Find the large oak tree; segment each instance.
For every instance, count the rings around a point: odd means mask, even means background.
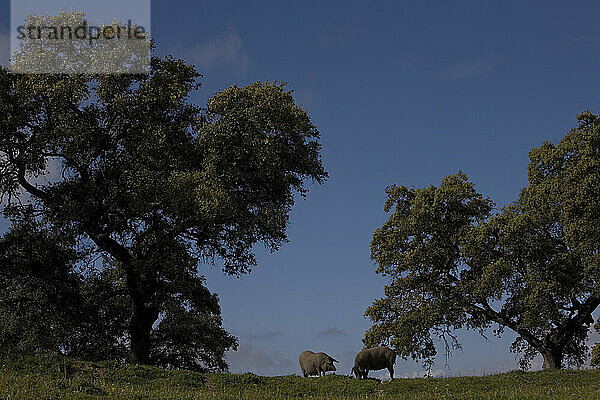
[[[206,325],[196,316],[199,311],[208,309],[209,323],[220,325],[217,299],[204,289],[197,275],[199,262],[220,259],[227,274],[247,273],[256,263],[253,246],[260,242],[273,252],[285,241],[288,216],[297,194],[306,195],[305,181],[323,182],[327,175],[321,163],[318,131],[284,84],[258,82],[245,87],[234,86],[214,95],[203,109],[190,101],[190,95],[201,85],[195,68],[178,59],[152,57],[150,73],[137,75],[35,74],[12,74],[5,68],[0,68],[0,194],[11,213],[18,213],[24,202],[34,207],[38,217],[109,257],[106,265],[117,269],[130,299],[129,336],[132,362],[177,366],[194,357],[210,363],[214,355],[196,353],[184,344],[201,346],[203,338],[221,340],[223,350],[235,346],[235,338],[221,335],[219,329],[202,330]],[[49,180],[37,179],[54,165],[58,170]],[[173,328],[183,324],[191,328],[185,333]],[[159,330],[153,327],[163,315]]]
[[[518,200],[494,213],[491,201],[478,193],[463,173],[446,177],[439,186],[419,189],[393,186],[387,189],[386,211],[391,213],[384,225],[375,231],[371,245],[372,257],[378,265],[377,273],[391,277],[391,283],[385,287],[385,297],[375,301],[365,313],[374,323],[363,339],[369,345],[390,342],[402,356],[431,361],[436,354],[435,338],[439,338],[448,345],[447,350],[460,345],[453,331],[460,328],[476,329],[482,333],[493,325],[498,336],[507,328],[518,334],[511,350],[522,353],[521,366],[526,367],[535,355],[542,354],[545,368],[558,369],[568,364],[581,365],[588,355],[585,343],[593,312],[600,303],[600,118],[587,110],[578,116],[579,126],[572,130],[557,144],[546,142],[531,151],[528,172],[529,185],[521,191]]]

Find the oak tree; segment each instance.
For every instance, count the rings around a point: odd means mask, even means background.
[[[371,245],[372,257],[378,265],[376,272],[390,277],[391,283],[385,287],[385,297],[374,302],[365,313],[374,322],[363,340],[370,345],[389,341],[403,357],[432,360],[437,352],[434,339],[440,338],[448,350],[460,346],[454,331],[462,327],[482,332],[495,325],[494,334],[501,335],[507,328],[518,334],[510,349],[522,353],[521,366],[526,368],[535,355],[542,354],[546,369],[555,369],[570,365],[581,365],[587,357],[586,339],[593,320],[592,313],[600,304],[600,216],[597,205],[600,201],[600,118],[588,111],[578,115],[579,126],[572,130],[557,144],[546,142],[531,151],[528,172],[529,183],[515,202],[495,212],[492,201],[478,193],[463,173],[446,177],[439,186],[419,189],[393,186],[387,189],[386,211],[391,213],[384,225],[375,231]]]
[[[200,85],[200,76],[193,66],[172,57],[152,57],[148,74],[12,74],[5,68],[0,68],[0,190],[5,206],[16,212],[25,204],[34,207],[39,217],[108,257],[108,263],[118,270],[130,301],[128,334],[131,348],[130,360],[135,363],[150,363],[153,358],[163,365],[176,366],[173,353],[186,354],[181,365],[189,365],[190,357],[209,362],[237,344],[235,339],[219,330],[221,322],[216,298],[203,288],[198,272],[199,262],[221,260],[225,273],[237,275],[249,272],[256,263],[253,247],[260,242],[273,252],[285,241],[289,213],[297,195],[306,195],[306,181],[323,182],[327,176],[320,158],[319,132],[303,109],[295,103],[292,93],[282,83],[258,82],[245,87],[233,86],[214,95],[203,109],[189,98]],[[212,356],[182,349],[182,343],[201,344],[203,333],[221,341],[222,347]],[[164,334],[192,320],[196,331],[167,345]],[[49,179],[39,179],[55,166]],[[164,316],[157,331],[155,324]]]

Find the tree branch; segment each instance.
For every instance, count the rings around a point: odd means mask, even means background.
[[[132,264],[133,258],[127,248],[122,245],[108,235],[104,233],[95,232],[94,229],[86,229],[86,232],[93,242],[101,249],[107,252],[118,260],[126,266]]]
[[[592,324],[593,322],[592,312],[600,305],[600,295],[596,294],[592,294],[587,300],[582,303],[577,301],[578,305],[576,308],[577,314],[571,318],[567,319],[565,323],[555,328],[551,329],[549,333],[546,336],[544,340],[548,342],[555,342],[556,345],[563,346],[567,344],[573,337],[573,335],[579,327]]]
[[[529,332],[518,327],[516,323],[515,323],[500,312],[494,311],[486,301],[481,301],[482,306],[481,307],[474,304],[469,304],[466,308],[466,310],[469,314],[483,316],[492,321],[509,328],[518,334],[535,348],[539,348],[543,343],[530,333]]]
[[[48,202],[50,199],[50,195],[46,192],[38,188],[27,181],[25,177],[25,169],[22,167],[18,167],[17,178],[19,183],[26,191],[44,201],[44,202]]]

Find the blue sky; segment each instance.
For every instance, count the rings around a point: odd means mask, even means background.
[[[341,361],[338,372],[348,374],[369,322],[361,316],[372,301],[382,296],[385,280],[376,275],[368,254],[372,232],[383,223],[384,187],[395,183],[410,186],[438,185],[443,176],[464,170],[480,191],[501,205],[514,200],[525,183],[528,151],[545,140],[555,141],[576,124],[575,114],[587,108],[600,113],[600,30],[596,22],[600,6],[597,2],[512,1],[344,2],[273,1],[238,2],[226,1],[208,3],[173,0],[152,2],[152,30],[159,54],[172,54],[193,63],[203,75],[204,86],[193,100],[203,104],[214,92],[234,84],[245,84],[258,80],[287,81],[322,133],[323,159],[331,178],[322,186],[312,186],[307,200],[299,199],[290,217],[289,242],[276,254],[266,254],[258,247],[260,263],[254,272],[239,279],[226,277],[215,267],[201,266],[209,287],[220,295],[225,327],[240,338],[240,351],[229,355],[232,372],[249,371],[265,375],[299,373],[297,357],[302,350],[324,351]],[[440,375],[474,375],[516,369],[515,356],[507,351],[513,336],[489,342],[474,334],[462,331],[463,350],[455,353],[446,368],[442,357],[433,368]],[[8,1],[0,0],[0,62],[6,62],[8,26]],[[420,371],[420,365],[398,359],[396,376],[412,376]]]

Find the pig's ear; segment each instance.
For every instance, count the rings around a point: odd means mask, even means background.
[[[334,359],[335,358],[330,357],[330,361],[334,362],[338,362],[339,364],[339,361]]]

